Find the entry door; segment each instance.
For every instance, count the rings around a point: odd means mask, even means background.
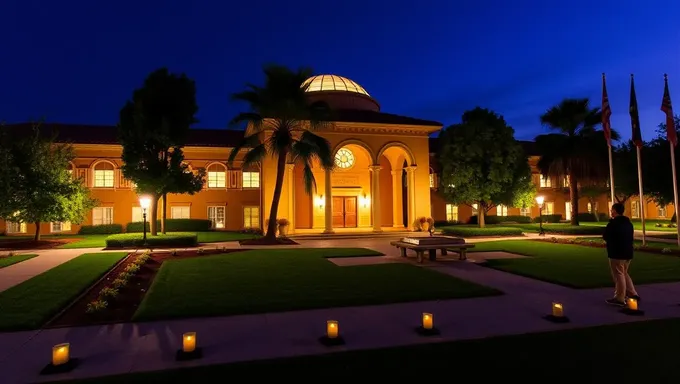
[[[339,228],[350,227],[357,227],[357,198],[355,197],[333,196],[332,219],[333,227]]]

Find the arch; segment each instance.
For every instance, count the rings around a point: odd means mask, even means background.
[[[364,142],[360,140],[356,139],[347,139],[337,144],[333,149],[332,154],[333,159],[339,150],[345,146],[350,145],[355,145],[360,147],[367,151],[369,156],[369,160],[374,164],[378,164],[377,159],[379,158],[375,156],[374,151]]]
[[[406,156],[406,160],[410,166],[416,165],[415,160],[413,153],[408,146],[401,142],[397,141],[393,141],[385,144],[380,150],[376,159],[378,159],[386,153],[384,152],[391,148],[399,148],[403,150]]]
[[[218,165],[224,168],[225,173],[228,169],[227,165],[221,162],[217,161],[215,161],[208,163],[205,167],[206,171],[208,171],[210,167],[215,166],[213,165]]]
[[[114,162],[110,160],[106,159],[97,159],[91,163],[90,168],[91,170],[95,170],[97,165],[101,164],[102,163],[106,163],[110,164],[113,168],[114,170],[118,168],[118,165]]]
[[[116,180],[118,167],[113,161],[105,159],[98,159],[93,162],[90,166],[90,170],[91,180],[88,184],[95,188],[116,188],[118,184]],[[98,178],[97,171],[105,171]],[[100,165],[106,165],[106,167],[101,169],[96,169]],[[108,171],[112,171],[109,175]]]

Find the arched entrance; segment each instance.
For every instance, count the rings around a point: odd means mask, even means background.
[[[378,159],[383,168],[389,167],[391,171],[387,172],[391,177],[381,180],[384,190],[390,191],[390,195],[386,195],[381,198],[392,203],[386,207],[391,207],[390,217],[388,221],[383,221],[382,225],[402,229],[406,228],[411,229],[416,219],[414,214],[415,200],[414,178],[415,164],[412,152],[407,146],[399,142],[392,142],[385,145],[378,153]],[[387,212],[382,217],[386,218]]]

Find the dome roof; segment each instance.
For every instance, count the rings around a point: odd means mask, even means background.
[[[308,86],[305,92],[319,92],[332,91],[357,93],[371,97],[364,88],[357,83],[347,78],[335,75],[319,75],[308,78],[303,84],[303,86]]]

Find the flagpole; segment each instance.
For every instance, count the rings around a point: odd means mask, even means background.
[[[669,141],[671,158],[672,171],[674,192],[674,206],[675,210],[677,233],[678,237],[677,239],[677,243],[680,247],[680,226],[677,225],[678,223],[678,195],[677,178],[675,158],[675,152],[673,143]]]
[[[645,210],[643,188],[642,174],[641,157],[641,147],[636,145],[637,161],[638,174],[639,194],[640,216],[641,220],[642,230],[642,245],[645,246],[646,244],[645,213]]]
[[[614,176],[612,153],[612,146],[610,145],[609,144],[608,149],[609,165],[610,179],[610,183],[611,201],[613,205],[616,202],[615,197]]]

